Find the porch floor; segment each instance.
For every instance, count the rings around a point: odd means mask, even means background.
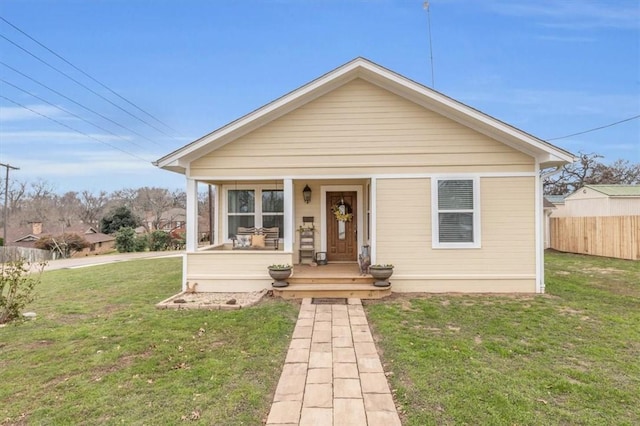
[[[274,288],[274,295],[287,299],[315,298],[345,298],[378,299],[391,295],[391,287],[382,288],[373,286],[374,280],[370,275],[361,275],[358,263],[331,263],[326,265],[317,266],[307,265],[294,265],[292,276],[288,280],[290,286],[282,288]]]

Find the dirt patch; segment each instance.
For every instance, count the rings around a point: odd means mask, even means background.
[[[619,269],[613,268],[607,267],[609,268],[604,268],[590,267],[592,268],[586,268],[581,270],[584,271],[595,272],[606,275],[607,274],[613,274],[622,273],[626,272],[626,271]]]
[[[24,347],[30,350],[33,350],[41,348],[50,346],[55,342],[51,340],[39,340],[26,345]]]
[[[561,314],[578,315],[583,313],[582,311],[578,310],[576,310],[567,306],[562,306],[564,307],[559,307],[558,310]]]
[[[256,304],[267,294],[267,290],[263,290],[258,292],[244,292],[240,293],[224,292],[200,292],[191,293],[183,292],[173,296],[157,304],[156,307],[162,309],[194,309],[217,310],[231,310],[245,308]]]

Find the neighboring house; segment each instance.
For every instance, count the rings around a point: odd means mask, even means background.
[[[27,248],[35,248],[35,244],[41,237],[49,235],[55,236],[64,233],[73,234],[77,234],[81,236],[90,243],[90,246],[74,254],[74,257],[86,256],[90,254],[100,254],[115,250],[115,237],[110,235],[101,233],[91,226],[81,224],[69,226],[63,228],[59,226],[54,229],[49,229],[40,222],[32,222],[28,228],[27,227],[11,230],[8,239],[10,241],[9,245]]]
[[[173,208],[162,213],[158,222],[157,230],[165,231],[175,238],[179,238],[182,234],[186,233],[186,210],[182,208]],[[202,242],[209,239],[209,219],[198,215],[198,239]],[[153,225],[155,218],[152,214],[148,214],[145,219],[147,227],[142,227],[136,228],[136,233],[142,234],[147,232],[146,229],[153,230]]]
[[[263,107],[163,157],[154,163],[161,168],[185,175],[187,191],[187,245],[184,260],[183,289],[187,282],[198,282],[198,291],[252,291],[271,286],[267,265],[299,263],[297,229],[314,219],[316,251],[324,253],[329,263],[356,262],[363,247],[368,245],[372,264],[394,264],[393,290],[400,292],[544,292],[543,264],[544,222],[540,170],[574,161],[572,154],[365,59],[359,57]],[[216,185],[215,244],[198,250],[196,229],[198,184]],[[233,242],[241,227],[279,227],[280,243],[276,250],[232,250]],[[336,211],[342,214],[346,221],[337,220]]]
[[[565,207],[562,216],[571,217],[623,216],[633,216],[640,215],[640,185],[586,185],[565,198]]]
[[[148,213],[145,218],[145,221],[149,230],[161,230],[169,232],[184,225],[186,218],[186,211],[182,208],[171,208],[162,213],[158,219],[153,213]]]
[[[566,195],[545,195],[544,197],[548,202],[552,203],[555,207],[551,213],[550,217],[562,217],[566,215],[564,214],[565,208],[565,201]]]
[[[543,197],[544,228],[544,249],[550,248],[551,244],[550,225],[550,218],[554,212],[557,208],[552,202],[548,200],[548,196]]]
[[[75,253],[73,257],[78,257],[90,255],[96,255],[110,252],[115,250],[115,236],[102,233],[92,227],[84,226],[78,225],[80,226],[71,227],[64,232],[75,233],[81,236],[89,242],[90,246],[79,252]]]

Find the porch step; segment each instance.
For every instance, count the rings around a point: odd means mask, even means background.
[[[295,275],[286,280],[292,285],[326,284],[345,285],[350,284],[373,285],[374,279],[370,276],[333,276],[335,277],[327,276],[301,276],[297,277]]]
[[[349,283],[323,283],[317,284],[311,283],[299,284],[293,284],[289,279],[290,286],[282,288],[273,288],[274,296],[278,296],[285,299],[318,298],[349,298],[372,299],[381,299],[391,294],[391,286],[384,288],[376,287],[371,284]]]

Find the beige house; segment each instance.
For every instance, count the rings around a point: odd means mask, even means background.
[[[323,282],[318,276],[331,274],[331,265],[354,266],[354,276],[342,280],[356,283],[358,254],[367,246],[373,264],[393,264],[392,289],[398,292],[544,292],[543,263],[543,203],[539,170],[572,162],[572,154],[554,146],[365,59],[359,57],[263,107],[163,157],[153,164],[187,177],[187,243],[182,284],[198,282],[197,291],[251,291],[271,287],[267,265],[300,263],[300,227],[314,226],[313,250],[329,265],[313,267],[296,265],[292,279],[300,280],[313,268],[316,285],[334,289],[340,277],[330,277]],[[200,249],[197,245],[197,188],[202,185],[216,185],[215,244]],[[234,249],[239,227],[279,227],[280,245],[264,249]]]
[[[640,185],[586,185],[565,198],[562,216],[569,217],[587,217],[610,216],[635,216],[640,215]]]

